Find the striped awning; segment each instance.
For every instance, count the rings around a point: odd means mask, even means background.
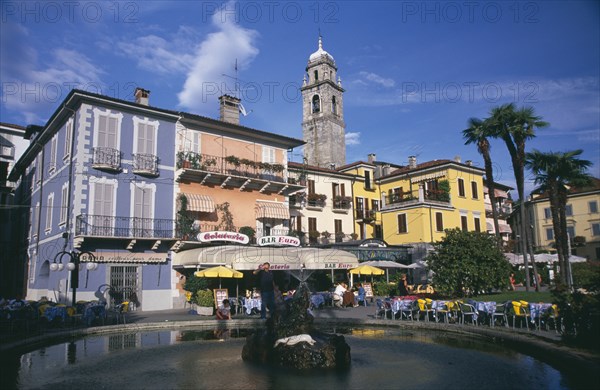
[[[186,197],[188,202],[187,205],[187,210],[190,211],[206,212],[210,213],[215,210],[214,202],[212,198],[208,195],[193,194],[183,193]]]
[[[512,233],[512,229],[511,229],[510,225],[506,224],[499,224],[500,233]]]
[[[278,202],[256,201],[256,218],[258,219],[262,218],[279,219],[290,219],[289,207],[284,203]]]

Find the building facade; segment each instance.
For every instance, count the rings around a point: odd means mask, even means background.
[[[494,188],[499,229],[503,244],[506,246],[511,238],[512,230],[508,222],[509,217],[513,211],[512,206],[513,203],[509,191],[514,188],[498,183],[494,183],[495,189]],[[488,188],[484,185],[484,198],[486,217],[486,229],[488,233],[495,234],[495,228],[493,218],[492,206]]]
[[[346,174],[335,170],[290,162],[288,166],[291,179],[300,184],[306,186],[305,190],[298,192],[291,196],[289,201],[290,211],[290,229],[297,235],[303,238],[304,242],[313,245],[319,244],[324,245],[336,242],[345,242],[353,239],[354,235],[353,196],[353,184],[356,179],[354,175]]]
[[[591,185],[583,188],[571,188],[568,195],[566,208],[567,230],[570,240],[572,254],[584,257],[590,260],[600,260],[600,179],[594,178]],[[538,196],[534,196],[527,204],[533,230],[535,249],[540,250],[554,251],[554,234],[549,199],[546,193]]]

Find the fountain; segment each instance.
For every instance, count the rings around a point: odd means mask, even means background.
[[[344,336],[320,331],[313,327],[313,317],[309,310],[310,302],[310,292],[305,281],[301,281],[300,285],[290,302],[286,305],[287,310],[281,312],[277,311],[268,319],[266,328],[248,336],[242,351],[243,360],[256,363],[267,364],[299,370],[318,369],[349,368],[351,359],[349,346],[346,342]]]

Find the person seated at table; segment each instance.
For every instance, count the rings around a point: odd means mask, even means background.
[[[219,307],[216,312],[216,318],[220,320],[230,320],[231,318],[230,306],[230,302],[228,299],[224,299]]]
[[[407,279],[406,274],[402,274],[400,279],[398,283],[397,294],[397,295],[401,297],[409,295],[408,294],[407,283]]]
[[[341,282],[336,287],[334,291],[332,299],[333,299],[334,306],[338,307],[342,307],[343,300],[343,296],[346,291],[346,287],[345,283]]]

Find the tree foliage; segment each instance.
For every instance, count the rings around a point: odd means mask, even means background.
[[[507,287],[510,270],[510,264],[504,257],[497,245],[494,236],[478,232],[464,232],[459,229],[446,230],[446,236],[440,241],[434,244],[435,250],[427,256],[428,269],[433,272],[433,283],[436,290],[443,294],[456,297],[468,295],[476,295],[490,289],[502,289]]]

